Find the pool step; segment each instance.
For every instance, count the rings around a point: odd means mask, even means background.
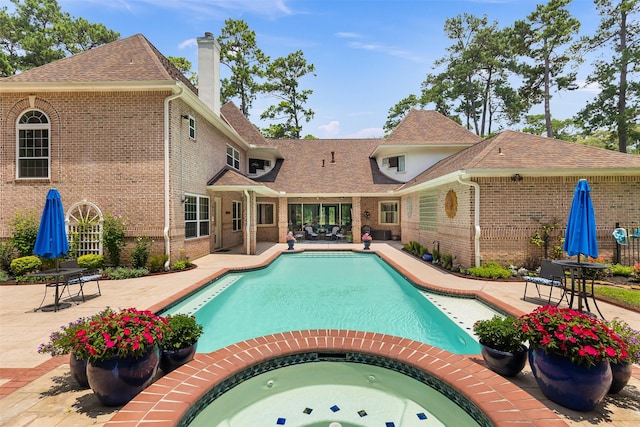
[[[172,314],[181,313],[190,315],[194,315],[196,311],[201,308],[241,278],[241,275],[237,274],[227,274],[203,289],[199,294],[197,299],[188,299],[174,306],[170,310]]]

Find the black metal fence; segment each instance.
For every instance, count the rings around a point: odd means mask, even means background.
[[[616,240],[616,249],[614,254],[616,263],[628,266],[632,266],[640,262],[640,224],[622,225],[616,222],[616,229],[626,229],[626,238],[622,244],[619,240]]]

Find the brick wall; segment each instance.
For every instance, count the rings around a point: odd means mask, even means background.
[[[498,178],[477,178],[481,193],[480,209],[480,253],[482,262],[496,261],[502,265],[536,265],[544,255],[542,249],[530,243],[530,238],[543,224],[558,223],[551,246],[561,244],[559,239],[564,232],[576,184],[580,177],[525,177],[520,181],[512,181],[510,177]],[[453,253],[458,264],[469,266],[474,264],[474,212],[474,190],[467,185],[445,185],[429,191],[438,196],[438,220],[437,231],[420,230],[419,193],[413,193],[402,197],[402,240],[405,244],[414,239],[432,251],[435,241],[439,242],[441,252]],[[601,256],[608,260],[612,257],[615,244],[611,234],[616,222],[636,222],[640,211],[640,176],[585,176],[589,183],[596,217],[598,242]],[[457,194],[458,208],[454,218],[449,218],[444,209],[446,194],[451,189]],[[547,255],[553,257],[552,246]]]

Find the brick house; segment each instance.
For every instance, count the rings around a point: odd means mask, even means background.
[[[375,240],[400,239],[404,242],[413,240],[456,256],[456,262],[468,266],[491,260],[519,264],[542,255],[528,240],[541,224],[557,221],[563,230],[577,179],[586,177],[591,185],[602,251],[605,255],[613,249],[612,232],[615,222],[630,223],[640,221],[640,157],[509,131],[484,140],[437,112],[412,110],[388,138],[379,139],[266,140],[232,102],[219,106],[219,47],[210,33],[198,39],[199,89],[192,86],[143,35],[136,35],[0,80],[0,182],[0,238],[9,237],[9,220],[25,209],[41,210],[48,187],[57,187],[62,195],[72,239],[80,253],[102,251],[99,241],[101,221],[107,213],[126,217],[128,237],[149,236],[155,240],[153,252],[168,254],[171,262],[185,255],[193,259],[224,248],[242,244],[246,254],[254,254],[257,241],[282,242],[288,229],[305,238],[304,225],[313,225],[323,238],[336,226],[358,243],[363,229],[371,229]],[[82,223],[91,222],[92,234],[78,235]]]

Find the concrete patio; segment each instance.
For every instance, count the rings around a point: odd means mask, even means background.
[[[90,390],[83,390],[76,386],[68,371],[67,357],[54,358],[37,353],[38,344],[47,341],[50,332],[80,317],[93,314],[107,306],[149,308],[190,286],[228,268],[258,265],[286,248],[286,244],[260,244],[257,256],[243,256],[237,248],[228,252],[212,254],[193,261],[199,267],[184,272],[126,280],[101,282],[102,295],[57,312],[33,312],[43,296],[43,285],[14,285],[0,286],[0,426],[72,426],[105,425],[119,409],[101,406]],[[511,381],[541,401],[570,426],[590,426],[606,422],[620,427],[640,425],[640,370],[636,365],[633,379],[622,392],[614,396],[607,396],[595,411],[582,413],[569,410],[547,400],[540,392],[528,368]],[[497,282],[461,278],[438,270],[400,250],[400,242],[374,242],[372,249],[381,252],[423,281],[444,288],[484,292],[524,313],[530,311],[538,305],[533,300],[522,301],[524,282]],[[634,327],[640,330],[640,314],[605,303],[598,303],[606,318],[621,317]],[[330,243],[296,243],[296,249],[329,249],[336,247]],[[361,244],[340,244],[341,248],[351,247],[361,249]],[[88,285],[87,294],[92,292],[92,285]]]

